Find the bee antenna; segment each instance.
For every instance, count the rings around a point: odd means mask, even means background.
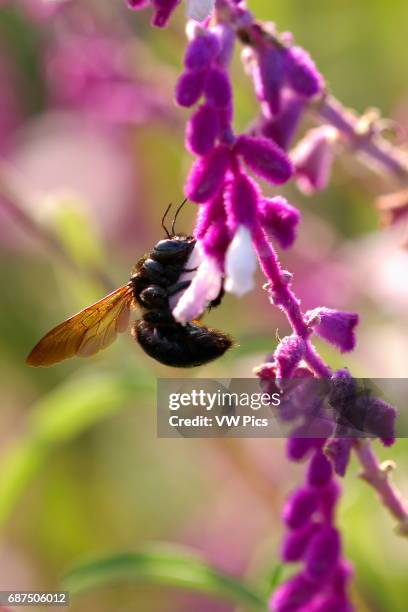
[[[161,222],[161,226],[164,230],[165,231],[168,238],[172,238],[171,237],[167,228],[165,224],[165,220],[168,213],[172,206],[172,203],[170,203],[166,209],[162,218]],[[174,226],[174,221],[173,224]]]
[[[172,229],[172,234],[174,237],[175,233],[175,224],[178,216],[180,212],[184,206],[187,202],[187,199],[188,198],[184,199],[176,211],[175,215],[173,219],[172,226],[171,231]]]

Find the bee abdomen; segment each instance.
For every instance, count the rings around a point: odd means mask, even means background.
[[[142,319],[134,325],[133,334],[147,354],[161,363],[174,367],[193,367],[205,364],[223,355],[232,345],[232,339],[221,331],[194,324],[188,324],[184,326],[178,323],[161,325]]]

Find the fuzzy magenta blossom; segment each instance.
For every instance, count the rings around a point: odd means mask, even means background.
[[[306,313],[306,319],[317,334],[338,348],[342,352],[347,352],[353,350],[355,346],[355,328],[358,324],[359,318],[356,313],[344,312],[324,307],[320,307]]]
[[[295,168],[298,188],[307,195],[324,190],[328,185],[330,179],[332,166],[335,155],[335,148],[338,137],[337,131],[334,127],[324,125],[310,130],[303,139],[298,144],[292,153],[292,158]]]
[[[256,95],[262,105],[263,115],[268,116],[279,116],[282,109],[282,98],[286,89],[289,89],[298,96],[304,99],[310,99],[323,92],[324,86],[324,80],[308,53],[300,47],[286,47],[276,42],[273,46],[259,39],[252,49],[245,49],[243,58],[247,71],[252,78]]]
[[[292,144],[295,137],[301,120],[306,109],[306,105],[305,101],[302,97],[287,89],[284,89],[281,95],[281,109],[278,115],[275,116],[265,112],[263,116],[254,126],[254,131],[277,143],[282,149],[287,150]]]

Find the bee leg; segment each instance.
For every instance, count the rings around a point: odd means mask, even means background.
[[[170,297],[187,288],[188,288],[192,281],[188,280],[184,280],[186,281],[181,281],[176,283],[168,288],[167,291],[167,296]]]

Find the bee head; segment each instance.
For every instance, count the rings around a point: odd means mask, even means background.
[[[175,263],[187,259],[194,247],[196,241],[192,236],[174,235],[176,236],[161,240],[156,244],[152,252],[152,258],[159,262]]]

